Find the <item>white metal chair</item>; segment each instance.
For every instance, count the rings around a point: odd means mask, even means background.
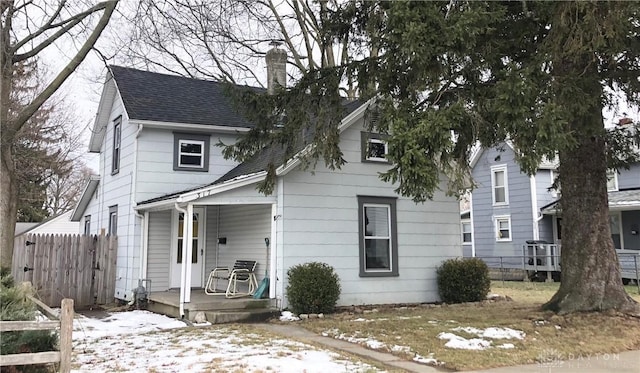
[[[257,279],[255,275],[255,269],[257,265],[257,261],[241,260],[237,260],[234,264],[233,268],[225,267],[215,267],[210,273],[205,288],[205,293],[211,295],[220,295],[224,294],[227,298],[232,298],[246,296],[251,296],[256,290],[258,286]],[[225,290],[219,289],[217,284],[220,280],[228,282]],[[239,283],[247,284],[247,291],[243,292],[239,290]]]

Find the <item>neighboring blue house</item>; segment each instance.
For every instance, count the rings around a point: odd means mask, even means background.
[[[465,257],[481,257],[492,267],[502,266],[506,268],[524,268],[534,271],[560,271],[559,263],[554,257],[560,255],[562,234],[561,217],[555,209],[556,203],[560,196],[556,190],[551,189],[557,169],[557,161],[546,161],[541,164],[536,174],[531,177],[522,172],[515,160],[515,151],[509,143],[505,142],[493,148],[478,149],[472,156],[471,161],[472,174],[476,187],[469,196],[468,210],[461,213],[463,252]],[[611,171],[608,184],[612,237],[625,271],[630,271],[633,265],[633,257],[626,254],[640,254],[640,164],[634,164],[627,170]],[[632,275],[626,272],[624,276],[635,278],[635,270]]]
[[[432,200],[419,204],[394,192],[395,186],[380,180],[379,173],[391,167],[385,158],[387,145],[378,134],[367,132],[364,116],[368,103],[351,102],[345,106],[345,116],[339,126],[341,151],[347,163],[339,170],[329,170],[320,161],[314,173],[303,170],[296,158],[276,168],[276,186],[272,195],[266,196],[256,191],[256,184],[265,179],[268,157],[283,158],[279,149],[268,149],[243,164],[224,159],[218,143],[232,144],[253,126],[234,110],[219,83],[113,66],[108,71],[90,144],[90,151],[100,154],[100,175],[90,181],[73,214],[73,221],[82,221],[85,233],[110,233],[118,236],[117,270],[115,298],[130,302],[139,279],[148,279],[151,293],[180,288],[180,305],[191,302],[191,293],[203,288],[212,267],[231,266],[237,259],[257,261],[258,282],[266,275],[270,279],[269,296],[278,307],[286,307],[287,270],[295,265],[312,261],[325,262],[334,267],[340,278],[342,291],[338,305],[427,302],[438,301],[435,269],[445,258],[461,256],[458,201],[438,191]],[[284,77],[284,62],[275,76]]]

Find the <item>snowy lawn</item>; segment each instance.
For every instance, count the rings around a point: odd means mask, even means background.
[[[324,319],[314,319],[295,321],[301,326],[323,335],[360,344],[368,348],[392,353],[410,360],[457,370],[471,370],[522,364],[533,364],[564,356],[584,356],[623,351],[633,349],[640,349],[640,324],[637,319],[613,314],[582,314],[562,316],[540,311],[541,303],[531,302],[526,295],[520,300],[516,291],[509,294],[515,301],[501,301],[467,305],[405,307],[401,308],[382,308],[371,310],[326,315]],[[492,292],[502,293],[493,287]]]
[[[203,325],[189,327],[181,321],[145,311],[131,311],[112,313],[88,313],[89,317],[78,314],[74,322],[73,347],[73,372],[277,372],[379,372],[374,367],[327,350],[275,336],[247,325],[227,325],[223,326]]]

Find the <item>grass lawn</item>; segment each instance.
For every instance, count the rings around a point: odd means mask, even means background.
[[[467,370],[543,362],[547,359],[553,359],[611,353],[640,348],[640,319],[612,313],[577,314],[562,316],[540,310],[540,305],[549,299],[558,288],[558,283],[493,282],[491,292],[511,297],[514,301],[504,301],[436,307],[425,306],[407,307],[391,309],[380,308],[376,311],[362,314],[339,313],[322,319],[304,320],[300,325],[314,331],[345,339],[357,339],[372,346],[384,344],[381,348],[412,360],[416,355],[435,359],[446,368],[457,370]],[[463,327],[483,328],[496,327],[515,329],[526,333],[525,339],[486,339],[492,342],[491,347],[481,351],[445,348],[446,341],[436,338],[440,333],[447,332],[469,339],[478,337],[467,332],[453,329]],[[628,291],[636,300],[640,301],[636,286],[627,286]],[[506,343],[513,344],[514,348],[506,349],[497,347]]]

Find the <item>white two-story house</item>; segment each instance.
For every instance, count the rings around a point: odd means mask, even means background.
[[[223,158],[220,143],[231,144],[253,126],[236,112],[220,83],[111,66],[107,74],[89,148],[100,155],[100,175],[90,180],[73,214],[73,220],[82,221],[84,234],[106,234],[118,235],[117,269],[115,298],[129,302],[139,279],[148,279],[151,292],[180,289],[181,302],[188,303],[192,292],[202,288],[212,267],[232,265],[238,259],[258,261],[257,273],[270,279],[269,296],[278,307],[286,307],[287,270],[297,264],[314,261],[324,262],[335,267],[343,290],[338,305],[427,302],[439,299],[434,270],[443,259],[462,255],[459,231],[460,218],[457,200],[437,191],[432,201],[417,204],[394,193],[394,185],[379,180],[378,173],[390,167],[385,158],[386,144],[380,137],[365,130],[366,103],[352,102],[345,106],[345,115],[340,125],[340,146],[347,163],[339,170],[330,170],[319,163],[314,172],[304,171],[296,160],[278,164],[275,191],[269,196],[256,191],[256,184],[265,179],[268,160],[281,157],[277,149],[266,149],[251,160],[240,164]],[[442,180],[443,191],[447,180]]]

